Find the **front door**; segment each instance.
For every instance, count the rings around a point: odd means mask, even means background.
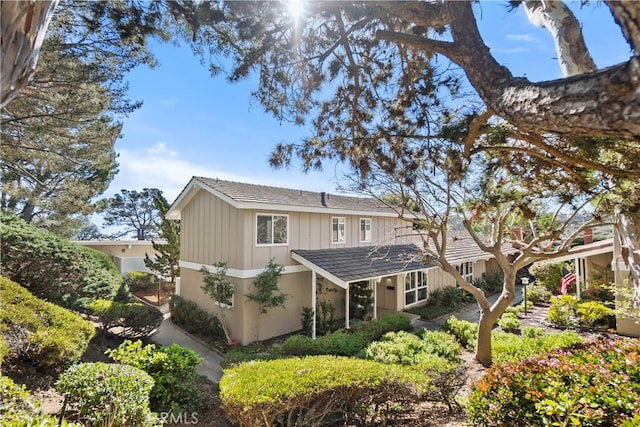
[[[393,312],[397,311],[397,305],[396,276],[391,276],[389,277],[385,277],[377,283],[377,287],[376,291],[377,295],[377,306],[379,314],[382,312]]]

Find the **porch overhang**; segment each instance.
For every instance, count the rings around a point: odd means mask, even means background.
[[[292,250],[292,258],[312,271],[324,277],[343,289],[347,289],[350,282],[378,279],[382,277],[422,270],[436,267],[423,262],[423,252],[417,245],[409,244],[397,245],[309,250]]]

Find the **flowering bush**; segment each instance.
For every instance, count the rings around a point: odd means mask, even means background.
[[[576,345],[570,349],[558,349],[549,353],[529,358],[519,363],[509,363],[493,366],[473,388],[467,407],[469,417],[474,425],[483,426],[544,425],[616,426],[625,423],[632,425],[634,417],[640,416],[640,340],[626,338],[615,340],[599,340]]]

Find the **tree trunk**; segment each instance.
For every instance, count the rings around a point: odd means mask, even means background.
[[[497,322],[500,317],[515,299],[515,286],[516,271],[504,271],[503,291],[497,301],[489,308],[484,309],[480,305],[480,315],[476,350],[475,357],[478,362],[487,367],[492,364],[492,351],[491,340],[493,325]]]
[[[0,108],[4,108],[19,92],[28,82],[35,70],[40,49],[53,12],[59,0],[23,0],[19,1],[1,1],[1,8],[1,97]]]

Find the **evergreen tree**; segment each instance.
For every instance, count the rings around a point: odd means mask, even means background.
[[[255,293],[246,295],[248,301],[254,302],[258,305],[259,313],[256,329],[256,340],[259,340],[259,333],[260,315],[265,314],[272,308],[279,307],[284,308],[286,300],[288,295],[280,293],[278,282],[284,270],[284,266],[276,263],[271,259],[263,272],[261,272],[253,283],[256,289]]]
[[[159,237],[165,241],[164,243],[157,242],[152,239],[152,245],[157,254],[152,258],[146,253],[144,263],[148,268],[164,277],[168,277],[171,284],[175,285],[176,278],[180,273],[179,261],[180,257],[180,225],[179,221],[167,219],[165,216],[169,209],[170,205],[161,193],[154,196],[154,205],[159,214],[159,221],[157,224],[159,231]]]

